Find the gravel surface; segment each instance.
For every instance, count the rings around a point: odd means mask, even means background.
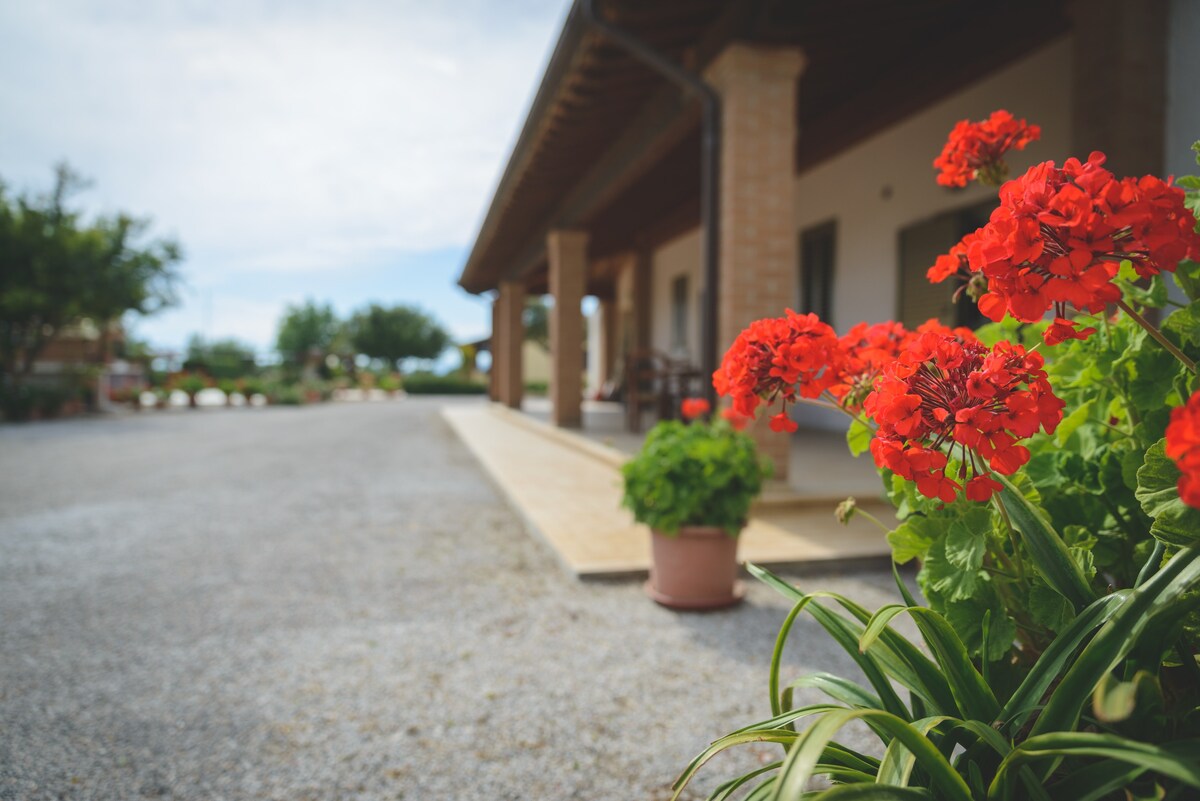
[[[521,522],[438,414],[445,399],[411,399],[394,403],[262,409],[181,411],[0,427],[0,799],[666,799],[673,778],[712,738],[769,715],[765,681],[773,640],[789,604],[754,582],[740,609],[708,614],[669,612],[646,600],[637,581],[584,583],[572,580]],[[808,619],[795,632],[789,673],[823,670],[853,675],[853,666]],[[890,575],[878,572],[803,578],[804,585],[842,591],[872,608],[894,599]],[[713,763],[694,786],[701,791],[778,753],[764,745]]]

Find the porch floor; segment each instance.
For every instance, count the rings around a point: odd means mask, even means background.
[[[621,416],[592,403],[586,407],[584,432],[563,431],[539,420],[535,404],[531,414],[518,413],[495,404],[446,407],[442,414],[536,533],[557,553],[565,567],[578,577],[606,577],[645,574],[650,566],[649,539],[646,528],[634,522],[629,512],[620,507],[621,485],[618,467],[641,442],[641,437],[620,431]],[[822,493],[773,492],[771,498],[757,505],[740,545],[739,559],[767,564],[825,568],[886,560],[891,552],[881,532],[861,516],[843,527],[832,516],[836,501],[859,490],[842,486],[836,498]],[[877,483],[858,495],[861,504],[887,523],[891,508],[875,499]],[[833,486],[829,465],[821,463],[822,485]],[[604,426],[606,413],[615,421],[615,430],[605,432]],[[805,458],[816,458],[809,448]]]

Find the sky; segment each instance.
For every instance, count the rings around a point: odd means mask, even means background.
[[[185,250],[179,306],[131,324],[134,335],[163,350],[181,349],[194,332],[210,340],[234,337],[267,352],[286,306],[309,299],[331,303],[342,316],[369,302],[418,304],[441,322],[458,342],[476,339],[490,331],[490,301],[464,293],[455,284],[564,20],[570,0],[379,0],[375,2],[296,0],[176,0],[48,1],[0,5],[0,176],[11,192],[49,190],[53,164],[64,160],[93,183],[75,202],[90,214],[123,211],[152,219],[151,235],[175,238]]]

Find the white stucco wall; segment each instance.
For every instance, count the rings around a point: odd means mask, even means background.
[[[700,301],[703,284],[701,241],[700,230],[697,228],[670,241],[654,252],[652,260],[652,280],[651,347],[676,357],[685,357],[693,363],[699,363],[700,347]],[[688,289],[689,293],[686,354],[675,352],[672,346],[672,282],[681,275],[688,275]]]
[[[932,164],[954,123],[963,118],[981,119],[1000,107],[1042,126],[1042,138],[1008,160],[1014,176],[1033,163],[1049,159],[1061,162],[1069,154],[1071,62],[1069,39],[1064,38],[988,77],[797,177],[795,186],[797,231],[836,218],[837,231],[831,325],[841,332],[858,322],[887,320],[897,315],[898,235],[903,228],[946,211],[994,197],[995,190],[978,186],[954,191],[937,185]]]

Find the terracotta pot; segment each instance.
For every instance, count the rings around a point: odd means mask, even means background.
[[[744,588],[738,578],[737,552],[738,540],[719,527],[683,527],[675,537],[652,531],[652,568],[645,590],[654,601],[671,608],[697,610],[723,608],[737,603],[743,598]]]

